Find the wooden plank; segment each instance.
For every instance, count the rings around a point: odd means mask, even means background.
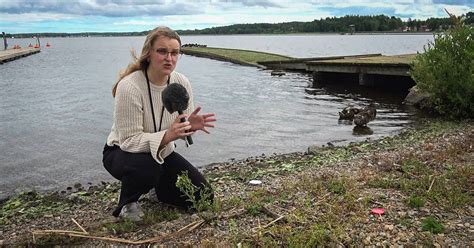
[[[365,54],[355,55],[333,56],[321,57],[301,58],[285,60],[273,61],[269,61],[257,62],[267,67],[267,69],[295,70],[312,71],[308,67],[309,62],[333,60],[343,60],[353,58],[377,57],[382,56],[383,55],[379,53],[377,54]]]
[[[342,59],[331,60],[311,61],[307,62],[308,65],[340,65],[342,66],[346,65],[350,66],[357,65],[393,66],[410,66],[413,62],[417,54],[403,54],[405,55],[383,56],[374,56],[358,58],[354,57],[349,57]]]
[[[407,54],[405,55],[387,56],[383,56],[359,58],[349,58],[334,60],[327,60],[307,62],[308,71],[317,72],[347,73],[377,74],[379,75],[398,76],[409,76],[409,70],[417,54]]]
[[[32,54],[38,53],[40,52],[40,48],[34,48],[26,47],[28,48],[13,49],[1,50],[0,53],[0,64],[17,59],[23,57],[28,56]]]
[[[379,53],[375,54],[369,54],[349,55],[335,56],[315,57],[303,58],[299,58],[284,60],[277,60],[267,61],[257,62],[266,65],[275,64],[279,64],[283,62],[285,63],[289,63],[296,62],[294,63],[303,62],[317,61],[324,60],[332,60],[350,58],[374,57],[381,56],[382,56],[382,54]]]

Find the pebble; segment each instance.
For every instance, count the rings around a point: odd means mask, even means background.
[[[469,228],[470,227],[470,223],[465,223],[464,226]]]
[[[363,242],[365,245],[369,245],[371,242],[371,238],[370,237],[366,237],[363,241]]]
[[[394,225],[385,225],[384,228],[384,230],[392,231],[394,229]]]

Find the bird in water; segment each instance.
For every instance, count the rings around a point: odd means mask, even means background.
[[[374,103],[370,103],[369,105],[365,107],[355,115],[354,116],[354,124],[357,126],[366,126],[368,122],[369,122],[375,119],[376,115],[376,110],[375,105]]]
[[[355,115],[359,113],[361,110],[361,109],[350,105],[350,106],[345,107],[340,113],[339,111],[339,120],[348,120],[352,121]]]

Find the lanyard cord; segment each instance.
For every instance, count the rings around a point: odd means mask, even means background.
[[[147,72],[147,70],[145,70],[145,75],[148,87],[149,98],[151,106],[152,118],[153,116],[154,131],[157,132],[156,126],[156,122],[155,117],[153,103],[151,93],[151,88]],[[163,115],[164,113],[164,106],[163,104],[160,118],[160,122],[159,131],[161,131]],[[167,85],[169,85],[170,81],[170,76],[168,76]]]

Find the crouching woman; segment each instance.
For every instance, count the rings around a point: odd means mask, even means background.
[[[115,102],[113,125],[103,152],[103,165],[112,176],[121,181],[121,189],[118,205],[113,212],[113,216],[125,218],[135,221],[140,221],[144,214],[138,203],[139,198],[154,188],[159,201],[182,208],[191,208],[191,202],[176,186],[176,182],[179,175],[186,173],[193,184],[201,190],[210,186],[201,173],[190,163],[174,150],[175,146],[174,141],[191,135],[200,130],[209,134],[208,129],[214,127],[215,117],[214,113],[199,114],[201,107],[194,108],[192,90],[189,80],[183,75],[174,71],[180,54],[181,42],[179,35],[168,27],[159,27],[148,33],[139,58],[134,57],[136,62],[131,63],[121,75],[112,92]],[[189,97],[188,108],[180,115],[166,111],[162,103],[161,92],[171,83],[181,84],[187,90]],[[199,189],[194,196],[198,199],[200,194]],[[180,122],[180,118],[187,118],[186,122]]]

